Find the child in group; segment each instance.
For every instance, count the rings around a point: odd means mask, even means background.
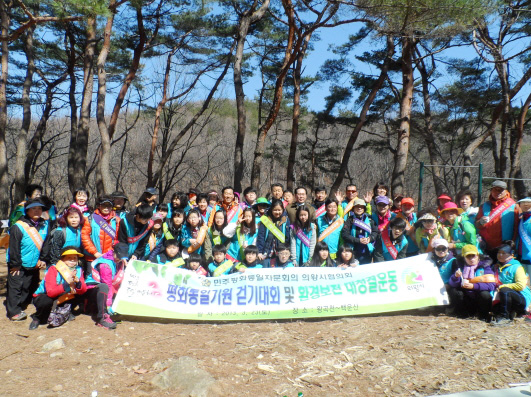
[[[286,206],[287,206],[291,205],[294,201],[295,199],[294,194],[291,190],[287,189],[283,192],[283,194],[282,198],[285,205]]]
[[[257,239],[257,246],[259,250],[259,260],[262,261],[262,265],[266,268],[275,266],[274,263],[277,259],[278,247],[279,244],[289,244],[290,238],[290,223],[289,219],[284,213],[284,207],[281,200],[274,199],[267,213],[267,216],[263,216],[259,227]]]
[[[528,275],[531,274],[531,197],[527,197],[518,201],[518,204],[520,208],[520,217],[518,231],[518,236],[516,242],[517,258],[525,269]]]
[[[335,267],[336,265],[334,261],[330,258],[328,246],[322,241],[317,243],[315,247],[315,251],[314,255],[308,265],[310,267]]]
[[[218,206],[219,202],[219,195],[217,191],[213,190],[208,193],[208,198],[209,204],[212,208],[216,208]]]
[[[153,207],[146,203],[143,204],[139,205],[134,213],[129,213],[124,219],[120,220],[118,231],[118,242],[128,245],[129,251],[129,257],[134,260],[144,257],[146,247],[149,237],[149,233],[154,224],[151,219],[153,215]]]
[[[315,224],[310,221],[309,216],[309,210],[306,205],[302,205],[297,208],[295,223],[291,225],[292,230],[291,237],[291,259],[295,266],[305,266],[310,261],[313,256],[316,243],[316,237],[317,233]]]
[[[232,260],[226,259],[226,254],[227,250],[226,247],[220,244],[215,244],[212,249],[213,255],[213,260],[208,266],[209,275],[212,277],[217,277],[223,275],[227,275],[233,272],[238,269]]]
[[[271,262],[271,266],[269,267],[284,268],[295,267],[295,265],[290,259],[291,253],[290,246],[284,243],[280,243],[277,247],[277,256],[275,260]]]
[[[116,241],[122,219],[116,215],[113,209],[113,198],[106,196],[98,197],[97,203],[97,207],[93,214],[89,215],[83,225],[81,233],[82,244],[86,254],[86,258],[88,262],[92,261],[112,249]]]
[[[511,313],[515,312],[518,315],[524,315],[531,304],[531,291],[527,284],[528,278],[523,267],[518,260],[514,257],[515,251],[515,245],[513,241],[509,240],[505,240],[497,249],[497,262],[494,267],[494,271],[496,279],[497,294],[495,299],[500,300],[494,304],[493,310],[496,317],[496,321],[494,325],[508,325],[512,323]],[[530,322],[531,318],[528,315],[525,320]]]
[[[374,262],[380,262],[389,261],[406,258],[407,254],[408,241],[405,232],[407,225],[405,219],[397,217],[390,221],[389,225],[382,231],[378,237],[374,246],[373,256]]]
[[[162,248],[162,244],[164,239],[164,234],[162,226],[165,216],[163,213],[157,212],[152,216],[151,220],[153,225],[148,234],[148,239],[145,248],[144,254],[142,260],[147,260],[154,251],[158,248],[157,252],[160,252]]]
[[[420,253],[425,253],[430,252],[434,249],[431,243],[434,238],[444,238],[448,240],[448,231],[437,222],[437,218],[428,210],[424,211],[419,214],[418,220],[415,224],[415,241]]]
[[[492,305],[492,293],[495,289],[496,285],[494,273],[491,267],[492,261],[488,256],[480,256],[479,252],[476,246],[472,245],[465,245],[462,249],[462,257],[453,262],[452,271],[449,281],[448,293],[451,306],[455,308],[455,313],[458,317],[465,318],[475,315],[477,311],[481,320],[490,322],[490,312]]]
[[[32,317],[29,329],[33,330],[37,329],[39,325],[49,322],[51,326],[57,326],[61,325],[65,322],[75,318],[71,312],[72,299],[84,295],[87,289],[82,269],[78,260],[84,255],[79,252],[79,247],[67,246],[62,250],[58,261],[51,266],[46,273],[44,280],[42,280],[38,288],[33,295],[33,303],[36,309],[36,313]],[[63,308],[61,316],[56,318],[53,322],[48,321],[53,305]],[[73,207],[72,209],[79,210]]]
[[[83,215],[83,216],[88,217],[93,211],[93,209],[87,205],[90,195],[88,190],[84,188],[79,188],[74,191],[73,196],[73,202],[70,206],[78,209]]]
[[[345,269],[348,268],[353,268],[358,266],[359,264],[358,260],[354,257],[354,250],[349,246],[343,246],[339,248],[337,253],[337,257],[336,261],[337,267]]]
[[[180,246],[182,241],[182,236],[183,226],[185,219],[184,210],[180,208],[174,208],[171,218],[166,220],[163,224],[163,232],[166,239],[174,239],[178,241]]]
[[[113,211],[114,209],[116,215],[120,217],[122,219],[127,215],[128,211],[126,207],[126,204],[128,200],[128,197],[123,192],[119,191],[115,191],[111,196],[113,200]]]
[[[372,262],[372,258],[373,244],[378,236],[378,230],[374,222],[366,212],[365,214],[366,205],[365,201],[361,199],[355,199],[354,204],[353,215],[349,216],[342,230],[341,234],[344,244],[348,244],[354,249],[355,255],[361,265],[367,264]]]
[[[240,204],[240,208],[244,210],[247,208],[253,208],[251,207],[255,204],[257,197],[257,190],[252,187],[247,187],[243,192],[243,194],[244,198]]]
[[[154,256],[153,254],[149,257],[150,262],[154,262],[175,267],[180,267],[186,264],[181,256],[179,244],[177,240],[173,239],[168,239],[163,242],[164,251]]]
[[[208,230],[209,235],[212,245],[218,245],[220,244],[226,247],[228,247],[231,241],[230,238],[231,236],[224,235],[224,230],[227,225],[227,214],[223,209],[219,209],[214,215],[214,219],[212,225]]]
[[[44,205],[38,197],[37,199],[27,199],[24,205],[24,214],[10,229],[9,250],[7,256],[8,269],[7,282],[7,294],[5,304],[7,311],[7,316],[13,321],[21,321],[27,319],[27,314],[23,311],[31,301],[31,297],[39,283],[39,270],[46,268],[42,248],[45,244],[49,234],[49,221],[42,219]]]
[[[208,234],[208,227],[204,224],[198,209],[193,209],[188,212],[186,219],[186,223],[183,227],[182,232],[182,236],[183,256],[185,257],[192,252],[196,252],[202,256],[207,262],[212,256],[212,244]],[[183,251],[185,247],[186,251]]]
[[[260,197],[255,201],[257,202],[253,205],[253,209],[255,210],[257,220],[259,220],[261,216],[267,215],[267,211],[268,211],[271,205],[271,203],[264,197]]]
[[[171,195],[170,203],[168,203],[168,218],[171,218],[175,209],[182,209],[184,214],[184,210],[187,206],[188,200],[186,193],[182,192],[183,191],[179,191]]]
[[[91,263],[91,273],[86,276],[87,292],[87,297],[89,302],[96,302],[96,323],[100,326],[107,329],[116,329],[116,323],[110,318],[109,313],[113,313],[111,308],[114,296],[121,285],[130,251],[127,243],[119,242],[114,248],[114,250],[109,251]]]
[[[169,205],[165,203],[161,203],[156,206],[156,213],[158,213],[163,216],[163,220],[167,219],[169,214]]]
[[[316,221],[318,228],[318,240],[323,241],[328,245],[331,258],[335,260],[341,240],[341,232],[344,225],[342,218],[338,213],[339,207],[339,201],[330,197],[325,201],[326,211],[325,215],[316,219]]]
[[[244,250],[244,258],[242,261],[242,265],[247,269],[258,269],[262,268],[262,266],[258,261],[258,249],[256,245],[251,244],[247,246]]]
[[[445,220],[443,224],[447,229],[447,234],[449,241],[449,248],[455,250],[456,254],[459,255],[463,246],[470,244],[478,247],[476,228],[472,223],[468,221],[466,216],[462,216],[463,209],[458,207],[457,204],[450,201],[445,203],[440,211],[440,217]]]
[[[200,255],[194,252],[195,253],[190,254],[186,261],[186,268],[196,273],[201,276],[208,276],[208,271],[203,267],[202,263],[202,259]]]
[[[374,200],[377,209],[372,211],[371,218],[375,224],[378,228],[379,232],[382,232],[388,225],[391,219],[393,219],[395,215],[389,210],[390,206],[390,199],[386,196],[377,196]]]
[[[393,214],[397,214],[401,212],[402,210],[401,206],[401,202],[404,197],[402,194],[395,194],[393,200],[392,205],[390,209],[390,210]]]
[[[419,248],[416,244],[415,237],[415,229],[414,225],[417,221],[417,216],[415,212],[415,204],[413,198],[406,197],[401,199],[400,206],[401,210],[397,213],[396,217],[404,219],[406,223],[406,237],[408,241],[408,245],[406,255],[408,257],[414,256],[419,252]]]
[[[449,250],[449,245],[447,240],[441,238],[433,239],[432,245],[434,250],[430,253],[429,258],[434,264],[438,270],[442,280],[448,289],[448,284],[451,276],[453,272],[454,264],[456,258],[451,250]]]
[[[232,223],[226,226],[223,231],[223,234],[231,239],[231,240],[227,253],[227,258],[233,260],[234,262],[239,261],[243,261],[245,248],[251,245],[255,244],[258,233],[255,211],[251,207],[247,207],[242,214],[236,223]]]
[[[47,241],[46,245],[43,249],[45,260],[48,267],[56,263],[61,257],[61,253],[64,247],[69,246],[74,247],[80,251],[81,245],[81,234],[83,223],[86,220],[78,208],[72,206],[65,209],[62,215],[58,220],[58,227],[52,232],[50,237]]]

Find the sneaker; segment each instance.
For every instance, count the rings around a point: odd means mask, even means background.
[[[495,321],[491,324],[494,326],[507,326],[512,324],[512,320],[506,317],[497,317]]]
[[[26,319],[27,318],[27,314],[23,311],[11,317],[11,321],[22,321]]]
[[[31,322],[29,326],[29,330],[34,330],[38,328],[40,324],[39,320],[37,319],[33,319],[33,321]]]
[[[102,318],[98,321],[97,325],[104,328],[109,329],[114,329],[117,327],[116,323],[112,321],[112,320],[108,314],[104,314]]]
[[[531,323],[531,314],[526,315],[524,317],[524,321],[530,323]]]

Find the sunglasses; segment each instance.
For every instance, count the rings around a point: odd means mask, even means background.
[[[439,246],[435,248],[435,251],[442,252],[447,251],[448,249],[447,247],[443,246]]]
[[[353,193],[357,192],[357,190],[347,190],[348,193]]]

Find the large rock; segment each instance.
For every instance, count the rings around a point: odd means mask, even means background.
[[[54,340],[43,345],[43,349],[42,350],[46,352],[51,351],[58,350],[66,347],[66,346],[62,338],[60,338],[55,340]]]
[[[213,377],[206,371],[198,367],[198,362],[194,359],[186,356],[180,358],[163,372],[155,376],[151,381],[153,385],[161,389],[180,389],[181,396],[200,397],[206,397],[211,386],[215,381]]]

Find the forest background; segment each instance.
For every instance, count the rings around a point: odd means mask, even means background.
[[[87,186],[94,196],[122,189],[134,202],[145,187],[154,186],[160,190],[160,201],[167,201],[173,192],[195,187],[203,191],[232,184],[238,192],[251,185],[265,194],[273,181],[289,187],[325,185],[334,191],[354,182],[362,192],[378,181],[389,182],[393,191],[417,197],[420,162],[436,165],[427,169],[423,195],[431,200],[444,191],[453,195],[462,188],[476,189],[479,162],[486,177],[525,179],[531,162],[528,109],[531,102],[531,1],[485,0],[261,0],[62,0],[0,0],[1,46],[0,111],[0,216],[6,217],[12,207],[24,199],[24,187],[30,183],[40,183],[61,208],[69,202],[74,189]],[[508,180],[513,197],[527,196],[526,180]]]

